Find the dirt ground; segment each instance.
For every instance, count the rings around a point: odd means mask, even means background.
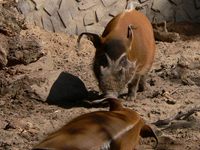
[[[39,41],[44,56],[38,60],[27,65],[20,64],[12,65],[0,70],[1,78],[0,90],[1,94],[0,99],[0,150],[14,150],[31,149],[37,143],[47,136],[48,134],[57,129],[73,118],[82,114],[102,109],[106,110],[108,108],[87,108],[79,106],[73,107],[62,107],[47,104],[44,100],[35,97],[33,89],[41,93],[46,89],[48,93],[49,86],[44,81],[47,77],[49,82],[54,82],[53,77],[55,73],[59,73],[65,71],[77,76],[83,81],[88,90],[92,90],[99,91],[98,86],[92,71],[92,62],[95,50],[90,42],[86,40],[81,41],[81,50],[77,52],[76,47],[76,36],[70,36],[63,33],[53,33],[47,32],[36,27],[29,27],[29,29],[20,31],[20,36],[29,36],[33,37]],[[186,111],[193,107],[200,105],[200,37],[199,36],[188,37],[178,41],[170,43],[164,42],[156,42],[156,56],[152,69],[147,78],[148,90],[138,93],[136,100],[131,102],[123,101],[124,106],[135,110],[149,123],[157,121],[159,119],[163,119],[174,116],[180,111]],[[159,139],[159,144],[157,149],[176,150],[174,149],[195,150],[200,149],[200,112],[196,112],[185,120],[175,121],[165,129],[154,127]],[[150,149],[150,141],[142,141],[141,149]]]

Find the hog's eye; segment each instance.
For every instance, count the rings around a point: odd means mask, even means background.
[[[103,55],[97,59],[99,59],[99,62],[100,66],[104,66],[102,67],[108,66],[108,62],[106,57],[107,56]]]
[[[127,61],[127,56],[125,56],[121,58],[120,63],[119,61],[120,66],[125,67],[126,67],[128,62]]]

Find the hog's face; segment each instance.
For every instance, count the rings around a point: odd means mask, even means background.
[[[99,82],[99,86],[102,91],[105,95],[107,97],[117,97],[121,94],[122,94],[126,86],[133,78],[135,74],[136,70],[136,62],[133,62],[129,61],[126,55],[126,53],[124,53],[115,61],[111,60],[107,54],[105,54],[107,59],[108,64],[109,65],[105,67],[101,66],[100,69],[101,74]]]

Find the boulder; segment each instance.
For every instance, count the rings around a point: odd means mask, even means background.
[[[8,65],[10,66],[18,64],[23,64],[27,65],[28,64],[36,61],[41,57],[44,55],[41,48],[40,42],[36,38],[31,36],[31,35],[20,35],[16,36],[15,36],[9,39],[8,44],[9,42],[9,49],[8,58]]]

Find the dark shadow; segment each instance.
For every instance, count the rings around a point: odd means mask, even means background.
[[[91,101],[103,98],[102,94],[101,96],[97,91],[88,91],[83,82],[79,77],[78,79],[78,77],[66,72],[61,72],[57,79],[54,83],[51,88],[46,102],[51,105],[55,105],[66,108],[77,107],[98,107],[101,105],[99,104],[92,105],[86,101]]]
[[[168,31],[172,32],[176,32],[183,35],[188,36],[200,36],[200,23],[195,23],[187,21],[183,21],[185,22],[168,23],[167,26]]]

